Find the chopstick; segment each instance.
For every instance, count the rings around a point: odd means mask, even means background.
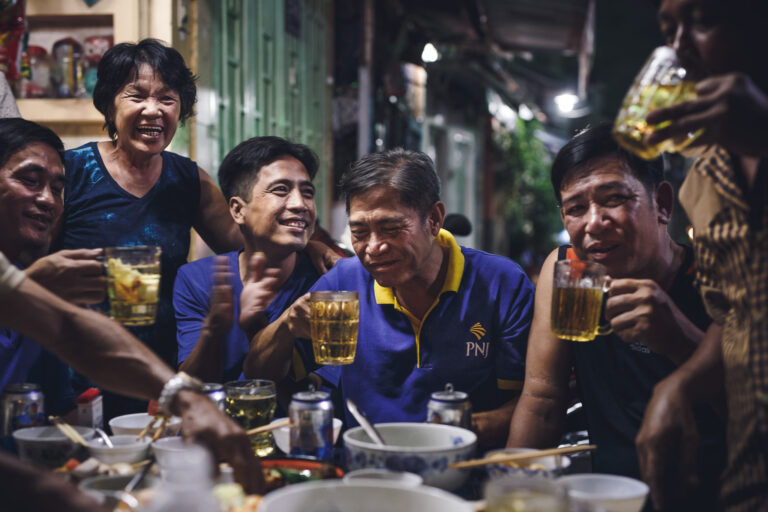
[[[290,418],[285,418],[285,419],[272,423],[251,429],[246,432],[247,435],[252,435],[266,432],[274,430],[281,428],[290,424]]]
[[[76,429],[56,416],[49,416],[49,420],[68,438],[72,441],[83,446],[87,447],[88,445],[86,441]]]
[[[491,464],[513,462],[523,461],[546,456],[559,455],[570,453],[595,450],[597,445],[576,445],[557,448],[544,449],[531,452],[516,453],[507,455],[501,454],[494,455],[480,459],[476,459],[450,464],[449,468],[466,468],[477,467]]]
[[[154,429],[158,420],[162,421],[166,421],[167,416],[158,415],[154,415],[152,419],[137,436],[137,440],[140,440],[148,434],[150,430]]]
[[[162,419],[160,424],[154,433],[152,437],[152,441],[154,441],[158,439],[165,430],[168,422],[169,422],[169,417],[167,416],[162,416]]]

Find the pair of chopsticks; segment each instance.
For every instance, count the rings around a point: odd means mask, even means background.
[[[482,466],[490,464],[500,464],[512,462],[518,462],[548,456],[565,454],[570,453],[595,450],[597,445],[577,445],[557,448],[546,449],[529,452],[504,454],[499,453],[480,459],[476,459],[450,464],[449,468],[469,468]]]
[[[163,415],[154,415],[153,418],[138,435],[136,440],[140,440],[148,434],[151,430],[156,429],[152,436],[152,441],[157,440],[165,429],[167,424],[169,421],[169,416]],[[159,427],[157,424],[158,420],[160,422]]]
[[[246,432],[247,435],[253,435],[270,431],[275,430],[281,428],[290,424],[290,419],[288,418],[283,419],[283,420],[272,423],[251,429]]]
[[[84,438],[82,436],[76,429],[67,423],[57,416],[49,416],[49,420],[68,438],[72,441],[83,446],[87,447],[88,445]]]

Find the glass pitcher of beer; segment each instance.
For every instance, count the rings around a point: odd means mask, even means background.
[[[563,260],[555,263],[552,297],[551,314],[551,330],[559,339],[582,342],[593,340],[596,336],[608,334],[612,331],[608,325],[601,326],[600,322],[604,292],[607,288],[608,279],[605,267],[599,263],[574,260]]]
[[[685,69],[680,63],[674,49],[664,46],[656,48],[634,81],[626,95],[614,125],[613,134],[618,144],[629,151],[646,160],[654,159],[664,152],[672,153],[681,151],[689,145],[701,134],[702,129],[679,138],[665,140],[655,145],[649,145],[645,140],[653,131],[668,125],[668,121],[654,126],[646,123],[646,116],[651,111],[696,98],[696,82],[690,80]]]
[[[310,293],[310,327],[313,351],[316,363],[326,365],[342,365],[351,364],[355,359],[359,321],[359,300],[357,291],[315,291]]]

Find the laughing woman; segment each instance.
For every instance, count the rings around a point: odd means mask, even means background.
[[[196,98],[195,79],[178,52],[153,39],[144,39],[137,44],[121,43],[109,50],[100,62],[93,99],[94,105],[103,115],[111,141],[92,142],[66,152],[65,161],[67,178],[63,224],[58,248],[90,248],[114,246],[150,245],[162,247],[162,277],[156,324],[152,326],[133,328],[133,332],[171,366],[176,364],[176,332],[171,297],[177,269],[186,262],[190,244],[190,228],[194,227],[208,245],[217,252],[231,251],[242,247],[242,238],[229,214],[227,204],[221,192],[209,175],[189,159],[165,150],[171,142],[178,126],[191,116]],[[106,402],[105,417],[142,407],[140,405],[112,407]]]

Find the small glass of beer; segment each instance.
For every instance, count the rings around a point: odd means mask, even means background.
[[[161,248],[156,246],[133,246],[131,247],[108,247],[104,249],[108,287],[108,294],[110,305],[110,317],[122,324],[128,326],[150,325],[155,322],[161,273],[160,264]]]
[[[673,153],[681,151],[694,141],[704,130],[699,130],[676,139],[668,139],[652,146],[646,143],[646,137],[655,130],[666,127],[669,121],[653,126],[646,122],[646,115],[653,110],[696,98],[696,83],[689,78],[685,69],[680,63],[674,49],[664,46],[656,48],[634,81],[626,95],[614,125],[613,134],[618,144],[640,157],[649,160],[656,158],[663,152]]]
[[[569,501],[566,487],[556,481],[540,478],[533,478],[525,476],[509,475],[504,477],[492,479],[487,482],[484,492],[486,503],[486,512],[567,512],[569,508]]]
[[[316,363],[326,365],[342,365],[351,364],[355,359],[359,321],[359,300],[357,291],[316,291],[310,293],[310,325],[313,351]]]
[[[225,400],[225,412],[240,425],[243,429],[248,430],[268,424],[273,420],[276,407],[276,389],[274,381],[259,379],[235,381],[226,383],[224,387],[226,395]],[[259,434],[252,435],[250,439],[253,450],[257,456],[262,457],[269,455],[274,451],[273,437],[271,431]]]
[[[575,260],[563,260],[555,263],[551,312],[551,327],[554,334],[559,338],[567,340],[584,342],[593,340],[597,336],[611,333],[610,326],[600,326],[603,296],[607,286],[607,276],[605,267],[598,263]]]

